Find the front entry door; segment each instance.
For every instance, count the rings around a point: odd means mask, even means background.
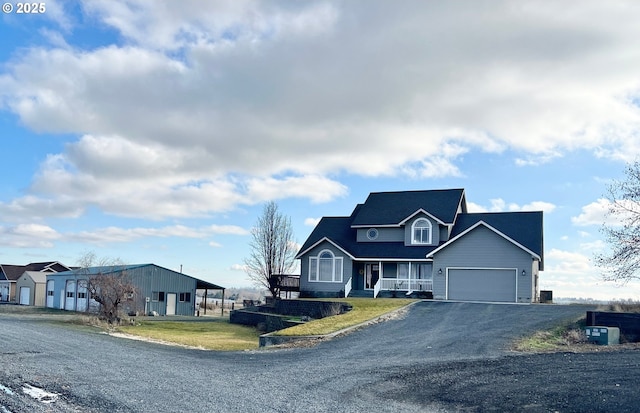
[[[166,315],[176,315],[176,295],[178,294],[172,293],[168,293],[167,296],[167,300]]]
[[[365,268],[364,281],[365,289],[370,290],[368,289],[373,289],[379,278],[379,264],[365,263]]]

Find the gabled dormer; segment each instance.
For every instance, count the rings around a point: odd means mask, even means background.
[[[444,190],[386,192],[375,192],[370,194],[364,204],[359,205],[353,216],[351,228],[357,230],[357,242],[401,242],[408,246],[438,245],[448,240],[458,213],[466,213],[466,202],[463,188]]]
[[[448,236],[448,225],[425,211],[421,209],[402,222],[404,237],[404,242],[405,246],[428,246],[439,245],[443,235]]]

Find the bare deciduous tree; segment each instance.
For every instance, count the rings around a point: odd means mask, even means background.
[[[602,228],[606,241],[611,248],[609,252],[595,255],[595,262],[602,270],[604,280],[625,283],[633,279],[640,278],[640,162],[636,161],[626,166],[624,180],[614,181],[609,187],[607,196],[609,203],[608,217],[616,219],[614,223],[605,223]]]
[[[126,267],[121,260],[117,259],[106,258],[98,259],[94,252],[85,252],[78,261],[80,267],[79,273],[87,275],[86,287],[89,297],[100,305],[99,310],[100,317],[103,318],[110,324],[119,322],[120,318],[119,312],[120,304],[131,299],[136,292],[136,288],[127,274]]]
[[[278,284],[273,282],[273,275],[287,274],[292,271],[295,266],[295,256],[297,248],[293,236],[293,230],[290,218],[280,213],[277,204],[272,201],[265,204],[261,215],[252,229],[250,246],[251,252],[249,258],[245,259],[245,268],[250,279],[258,286],[267,288],[274,298],[279,295],[279,289]]]

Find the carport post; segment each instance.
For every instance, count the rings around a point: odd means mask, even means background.
[[[223,287],[222,292],[222,299],[221,312],[221,316],[224,316],[224,302],[225,290]]]
[[[208,290],[209,289],[205,288],[204,301],[204,315],[206,315],[207,307],[207,298]]]

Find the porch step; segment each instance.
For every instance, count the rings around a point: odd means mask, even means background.
[[[349,292],[349,297],[366,298],[373,298],[373,291],[371,290],[351,290],[350,294]]]

